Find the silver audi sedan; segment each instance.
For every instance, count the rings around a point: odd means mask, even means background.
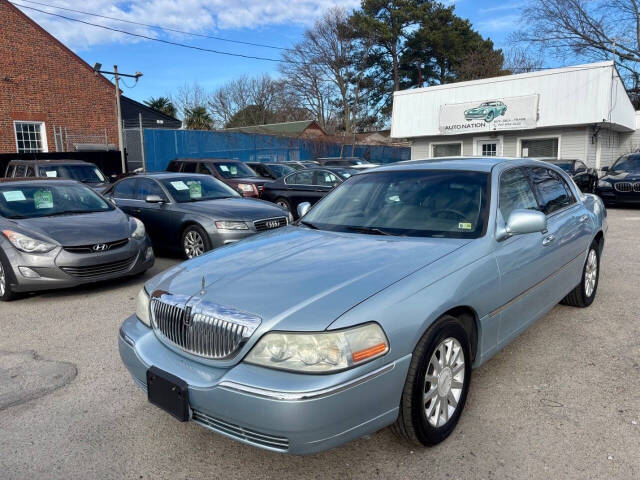
[[[308,211],[297,224],[261,234],[174,267],[150,280],[139,294],[137,312],[122,323],[119,338],[120,357],[150,402],[182,421],[191,421],[236,440],[274,451],[301,454],[326,450],[390,425],[399,436],[420,445],[436,445],[452,433],[464,408],[473,371],[560,302],[577,307],[589,307],[596,297],[601,256],[607,230],[606,211],[599,197],[582,193],[564,171],[548,163],[521,159],[473,158],[405,162],[356,173]]]
[[[154,254],[142,222],[125,214],[83,184],[70,180],[34,179],[0,180],[0,300],[11,300],[17,293],[68,287],[143,273],[154,265]]]

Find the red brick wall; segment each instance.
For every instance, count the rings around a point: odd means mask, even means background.
[[[95,75],[89,66],[5,0],[0,0],[0,154],[17,152],[13,122],[17,120],[45,121],[48,151],[56,151],[53,127],[66,127],[69,132],[104,135],[106,129],[109,143],[117,145],[117,127],[114,86],[104,78]]]

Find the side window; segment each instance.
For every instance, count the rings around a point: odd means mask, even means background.
[[[15,165],[12,165],[7,168],[7,171],[5,176],[8,178],[12,177],[14,173],[15,169]]]
[[[554,171],[542,167],[530,168],[530,173],[532,181],[536,190],[542,212],[548,215],[556,211],[566,207],[575,202],[571,191],[562,178]]]
[[[575,164],[575,172],[577,173],[581,173],[587,171],[587,167],[586,166],[583,162],[579,161],[578,160]]]
[[[199,163],[198,166],[197,173],[202,174],[211,175],[214,173],[213,172],[210,166],[205,163]]]
[[[314,171],[302,171],[289,177],[287,184],[304,185],[312,185],[313,181]]]
[[[136,195],[136,199],[145,200],[147,196],[152,195],[156,195],[162,198],[166,199],[166,195],[164,193],[162,189],[155,181],[149,179],[139,178],[137,184]]]
[[[135,199],[136,191],[136,185],[137,179],[128,179],[124,180],[117,184],[113,190],[113,197],[117,199]]]
[[[499,208],[506,223],[512,211],[516,209],[527,209],[538,210],[538,204],[529,181],[524,172],[521,168],[513,168],[502,173],[500,177],[499,204]]]
[[[316,174],[316,180],[313,184],[320,186],[325,186],[332,187],[337,185],[340,183],[337,177],[332,173],[328,171],[317,171]]]
[[[174,172],[179,172],[180,170],[181,162],[175,161],[171,161],[168,166],[167,169],[167,171]]]
[[[182,166],[182,172],[191,173],[196,173],[196,170],[198,166],[198,162],[184,162]]]
[[[26,171],[25,176],[28,177],[34,177],[35,175],[35,170],[33,166],[32,165],[28,165],[27,167],[26,165]]]
[[[15,166],[14,177],[24,177],[26,173],[26,169],[25,165],[21,164],[19,164]]]

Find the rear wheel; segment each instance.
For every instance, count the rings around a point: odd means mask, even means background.
[[[445,315],[432,325],[423,336],[414,351],[402,396],[398,418],[391,428],[397,435],[412,442],[427,445],[434,445],[446,439],[455,428],[465,404],[471,376],[471,363],[470,344],[466,331],[457,318]]]
[[[591,245],[583,268],[582,279],[580,283],[560,302],[566,305],[584,308],[590,306],[593,302],[595,298],[597,290],[599,278],[599,267],[600,251],[598,243],[594,241]]]
[[[211,251],[211,244],[209,238],[204,229],[197,225],[188,226],[183,232],[181,239],[182,253],[185,258],[190,259],[200,256],[210,249]]]
[[[485,122],[490,122],[494,119],[495,115],[496,114],[492,111],[490,111],[486,114],[485,118]]]
[[[291,209],[291,205],[290,204],[286,199],[282,198],[279,198],[275,201],[276,205],[277,205],[285,209],[289,212],[293,213]]]

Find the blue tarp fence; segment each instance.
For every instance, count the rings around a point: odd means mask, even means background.
[[[323,157],[328,157],[351,156],[361,157],[376,163],[388,163],[410,159],[410,147],[403,147],[368,145],[344,145],[319,139],[303,139],[237,132],[157,129],[144,129],[145,156],[148,171],[164,171],[171,160],[179,158],[227,158],[245,161],[287,161],[310,160]]]

